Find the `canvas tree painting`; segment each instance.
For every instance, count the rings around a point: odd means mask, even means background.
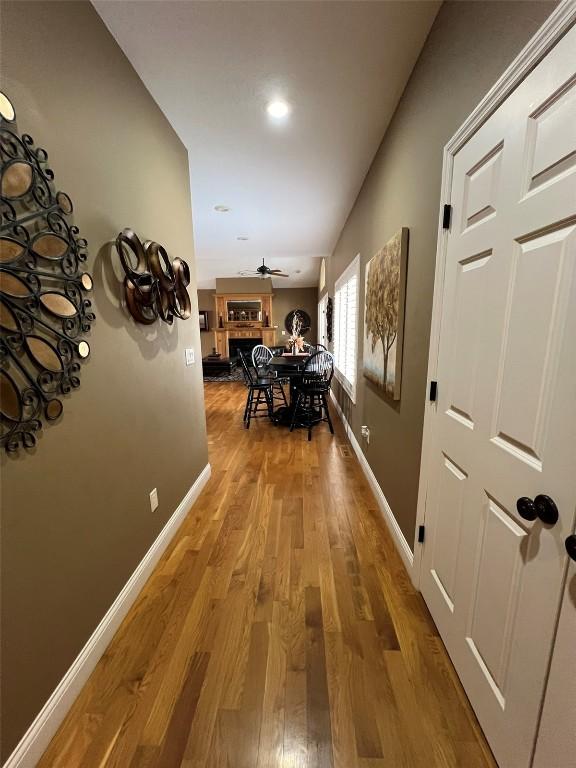
[[[400,400],[401,387],[402,350],[408,241],[408,228],[401,228],[367,264],[365,280],[365,310],[363,371],[365,377],[390,398]]]

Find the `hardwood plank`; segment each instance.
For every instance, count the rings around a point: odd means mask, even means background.
[[[155,752],[153,759],[149,758],[147,764],[152,768],[166,768],[179,765],[183,757],[187,734],[195,714],[200,694],[204,681],[210,655],[206,653],[196,653],[193,657],[178,700],[175,707],[162,744]],[[143,761],[141,755],[133,761],[131,768],[140,768]]]
[[[285,705],[285,714],[283,740],[283,768],[307,768],[308,764],[307,734],[306,683],[306,670],[288,670],[286,674]]]
[[[341,633],[326,633],[326,653],[331,716],[334,763],[336,768],[357,768],[357,754],[353,707],[351,695],[351,660],[352,652],[345,644]]]
[[[307,739],[308,765],[312,768],[326,768],[334,766],[333,757],[332,740],[328,691],[321,598],[319,587],[305,587],[305,616],[307,640],[306,649],[307,693]]]
[[[257,768],[276,768],[283,765],[283,739],[285,715],[286,681],[286,649],[283,642],[281,622],[281,607],[279,603],[274,603],[271,621],[268,625],[268,653],[261,713],[261,723],[258,753]]]

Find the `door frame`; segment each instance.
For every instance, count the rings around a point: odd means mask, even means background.
[[[425,513],[427,492],[430,476],[432,439],[436,421],[437,403],[429,400],[428,394],[430,382],[437,380],[437,371],[447,243],[450,229],[443,229],[443,217],[444,205],[451,205],[451,194],[454,159],[456,154],[471,138],[555,45],[559,40],[576,22],[576,0],[562,0],[541,27],[444,147],[434,282],[433,302],[426,387],[423,432],[414,545],[414,557],[411,577],[415,587],[419,588],[421,577],[422,545],[418,542],[418,527],[425,525]]]

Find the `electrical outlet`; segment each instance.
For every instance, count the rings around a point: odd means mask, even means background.
[[[368,426],[364,425],[362,426],[361,427],[361,434],[364,438],[369,445],[370,439],[370,430]]]
[[[282,336],[286,335],[286,331],[284,330],[282,330],[281,333],[281,335],[284,335]]]
[[[158,508],[159,504],[158,497],[158,493],[156,488],[155,488],[149,493],[150,499],[150,503],[151,511],[153,512]]]
[[[189,366],[193,364],[194,364],[195,360],[194,349],[188,347],[185,351],[185,355],[186,365]]]

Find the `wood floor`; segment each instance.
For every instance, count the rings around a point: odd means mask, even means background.
[[[456,766],[475,768],[495,765],[421,596],[413,589],[336,415],[333,438],[322,424],[307,443],[305,431],[293,432],[258,419],[248,431],[241,429],[245,390],[239,385],[210,383],[205,385],[212,477],[38,765],[44,768],[297,768],[426,768]]]

